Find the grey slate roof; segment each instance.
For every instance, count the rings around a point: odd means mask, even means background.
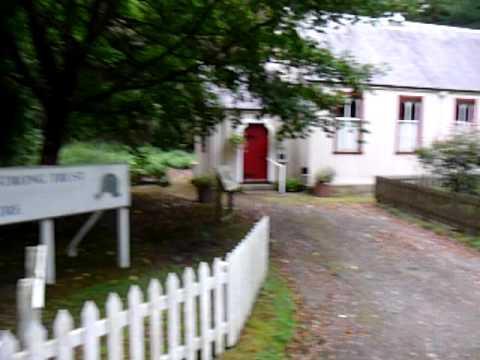
[[[480,91],[480,30],[475,30],[410,22],[393,24],[387,21],[382,21],[376,24],[358,22],[354,24],[342,26],[336,29],[330,28],[323,34],[311,30],[305,31],[305,36],[312,38],[321,44],[326,45],[337,55],[348,53],[361,63],[372,64],[385,70],[383,74],[375,74],[369,84],[399,87],[426,88],[449,90]]]
[[[371,78],[370,85],[413,88],[480,92],[480,30],[476,30],[411,22],[405,22],[394,24],[385,19],[373,23],[369,21],[341,26],[330,26],[324,33],[309,29],[301,30],[302,35],[319,43],[319,46],[330,48],[337,55],[348,54],[361,64],[371,64],[381,70]],[[246,91],[242,91],[237,96],[228,90],[215,88],[215,90],[225,108],[248,109],[261,109],[261,102]]]

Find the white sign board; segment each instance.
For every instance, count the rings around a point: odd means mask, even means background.
[[[20,167],[4,168],[0,169],[0,225],[28,221],[52,218],[62,216],[130,206],[130,183],[128,165],[62,166]]]

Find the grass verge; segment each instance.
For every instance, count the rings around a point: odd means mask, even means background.
[[[472,235],[448,225],[434,220],[424,218],[417,214],[383,204],[378,204],[378,206],[384,209],[394,216],[415,224],[423,228],[431,231],[438,235],[446,236],[464,244],[477,250],[480,250],[480,235]]]
[[[281,196],[273,192],[271,193],[264,193],[260,195],[262,199],[271,203],[285,205],[315,205],[350,204],[369,203],[373,203],[375,198],[370,194],[339,194],[338,196],[326,197],[316,197],[307,193],[288,193]]]
[[[267,280],[258,298],[251,317],[248,321],[237,346],[225,353],[221,360],[242,360],[246,359],[257,360],[279,360],[287,358],[286,351],[288,345],[294,336],[296,325],[295,315],[296,307],[293,294],[286,281],[275,267],[271,267]]]

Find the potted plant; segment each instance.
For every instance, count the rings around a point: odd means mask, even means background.
[[[245,137],[242,135],[234,133],[234,134],[231,135],[228,140],[229,144],[234,148],[238,148],[240,146],[245,144]]]
[[[295,178],[287,178],[286,181],[286,191],[289,192],[300,192],[304,190],[304,186],[302,182],[299,179]]]
[[[216,180],[215,176],[211,175],[202,175],[194,177],[190,182],[196,187],[198,196],[198,201],[202,203],[209,203],[213,202],[214,198],[214,193]]]
[[[333,188],[330,184],[333,180],[335,176],[335,171],[331,168],[327,167],[322,169],[316,173],[315,179],[314,194],[320,197],[326,197],[331,196],[333,192]]]

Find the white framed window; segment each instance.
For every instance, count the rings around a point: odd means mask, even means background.
[[[456,99],[455,117],[455,121],[456,125],[470,125],[474,123],[475,107],[475,100],[471,99]]]
[[[413,154],[420,144],[421,117],[422,115],[422,97],[407,97],[401,96],[400,100],[399,119],[397,125],[397,131],[396,152],[402,154]]]
[[[361,140],[362,132],[362,99],[358,97],[353,97],[346,100],[344,104],[337,109],[335,141],[334,153],[339,154],[362,154],[362,144]]]

